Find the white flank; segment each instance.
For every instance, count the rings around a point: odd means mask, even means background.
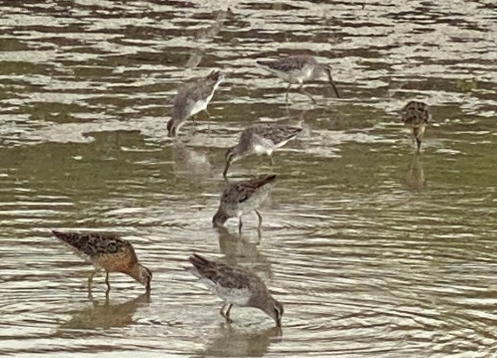
[[[210,95],[206,98],[202,100],[195,102],[191,110],[191,112],[189,116],[192,116],[206,109],[214,94],[218,87],[219,87],[220,83],[224,82],[224,76],[222,76],[218,82],[214,85],[213,90]]]
[[[271,155],[273,151],[273,148],[269,148],[265,146],[260,144],[256,144],[253,148],[254,148],[254,152],[258,155],[267,154],[267,155]]]
[[[212,95],[207,98],[208,99],[202,100],[200,100],[194,103],[192,108],[191,111],[190,116],[192,116],[206,109],[210,100],[212,99],[213,95]]]
[[[224,301],[228,303],[233,304],[240,306],[245,306],[247,305],[251,295],[250,291],[247,289],[230,289],[218,286],[216,292],[220,298]]]
[[[290,140],[294,138],[295,137],[293,137],[289,139],[281,142],[277,144],[276,145],[277,148],[279,148],[283,146]]]

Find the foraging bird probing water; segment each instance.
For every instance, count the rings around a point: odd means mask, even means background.
[[[252,154],[256,154],[260,155],[265,154],[269,156],[271,164],[273,163],[272,156],[273,151],[285,145],[290,140],[295,138],[303,129],[275,122],[258,122],[244,129],[241,134],[237,145],[228,149],[226,153],[226,165],[223,174],[225,178],[232,163]]]
[[[225,318],[228,323],[232,323],[230,316],[231,308],[235,305],[245,307],[254,307],[263,311],[275,321],[277,327],[281,327],[281,319],[284,312],[283,306],[280,302],[273,298],[263,281],[254,273],[245,269],[209,260],[204,257],[197,254],[193,254],[188,258],[193,267],[184,268],[196,277],[209,289],[223,300],[223,305],[220,311],[221,315]],[[225,311],[226,306],[228,306],[227,310]]]
[[[201,78],[192,80],[180,86],[174,99],[171,118],[167,124],[167,129],[169,136],[174,137],[177,135],[180,129],[185,123],[187,119],[204,110],[205,112],[210,119],[210,115],[207,110],[207,107],[219,85],[225,80],[225,75],[217,70],[213,70],[208,76]]]
[[[259,60],[256,62],[257,66],[275,75],[289,83],[286,94],[285,101],[288,102],[288,96],[290,88],[293,84],[299,84],[299,88],[300,92],[306,95],[316,104],[316,100],[312,96],[312,95],[303,89],[304,82],[318,79],[326,75],[333,90],[339,99],[340,96],[331,74],[331,66],[319,63],[315,58],[309,55],[295,55],[287,57],[272,61],[263,61]]]
[[[88,290],[91,291],[91,286],[94,275],[100,271],[105,269],[106,275],[105,281],[108,288],[107,293],[110,289],[109,276],[109,272],[120,272],[128,275],[145,286],[148,292],[151,288],[152,272],[144,266],[140,264],[131,243],[114,235],[108,234],[91,233],[83,234],[71,232],[65,233],[53,230],[52,234],[74,251],[78,255],[94,265],[95,269],[88,279]]]
[[[239,234],[241,235],[242,225],[242,215],[246,214],[254,210],[257,215],[259,220],[258,228],[259,232],[262,224],[262,216],[257,210],[262,203],[267,197],[271,188],[271,184],[275,179],[276,175],[266,175],[261,177],[228,184],[221,195],[219,207],[212,220],[214,227],[220,227],[230,218],[235,217],[239,218]]]
[[[413,139],[416,143],[418,153],[420,150],[422,141],[425,130],[428,123],[432,118],[429,106],[423,102],[415,101],[411,101],[402,108],[401,113],[401,119],[405,126],[411,129]]]

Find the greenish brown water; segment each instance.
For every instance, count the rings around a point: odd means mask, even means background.
[[[344,2],[272,1],[230,2],[232,15],[221,2],[55,1],[0,1],[0,355],[32,356],[41,352],[51,357],[80,356],[119,357],[176,356],[203,357],[491,357],[497,349],[497,319],[496,164],[497,10],[493,1],[422,1]],[[279,178],[269,201],[261,210],[264,218],[261,244],[257,246],[256,215],[246,217],[242,239],[237,236],[237,221],[228,221],[228,232],[218,232],[210,226],[223,186],[224,153],[245,126],[260,119],[287,121],[305,127],[304,135],[275,154],[275,166],[269,167],[267,159],[250,158],[234,164],[230,174],[235,178],[273,171]],[[273,322],[258,311],[242,308],[233,309],[234,325],[226,326],[219,314],[220,300],[204,290],[183,269],[192,250],[255,269],[285,305],[282,335],[272,328]],[[113,289],[106,303],[102,276],[96,278],[92,301],[85,295],[86,276],[92,269],[50,236],[50,229],[115,231],[132,241],[141,260],[155,272],[150,301],[142,295],[143,289],[123,275],[112,274]],[[176,86],[189,77],[206,75],[213,67],[225,71],[229,80],[218,89],[210,106],[212,134],[207,133],[205,120],[199,119],[195,134],[190,124],[182,128],[182,145],[167,138],[165,126]],[[297,52],[311,53],[334,68],[334,76],[343,98],[336,100],[328,87],[315,83],[307,88],[319,101],[315,106],[302,95],[291,92],[292,106],[284,107],[285,84],[256,68],[253,61]],[[421,157],[414,156],[411,141],[399,123],[399,109],[411,98],[431,104],[435,122],[428,128]]]

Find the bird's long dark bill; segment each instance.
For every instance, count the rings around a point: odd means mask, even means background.
[[[331,72],[329,69],[326,70],[330,85],[333,89],[337,98],[340,98],[340,96],[337,88],[334,82],[332,77]]]
[[[223,173],[223,177],[226,178],[229,168],[231,163],[227,162],[226,165],[226,166]]]
[[[332,76],[329,76],[329,80],[330,84],[333,89],[335,93],[337,98],[340,98],[340,96],[337,88],[332,78],[330,77]]]

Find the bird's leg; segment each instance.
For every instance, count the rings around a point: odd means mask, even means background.
[[[270,166],[273,166],[274,165],[274,161],[272,155],[269,155]]]
[[[261,243],[262,235],[261,230],[259,227],[257,231],[258,235],[258,239],[256,243],[256,245],[259,245]]]
[[[210,114],[207,109],[204,109],[205,114],[206,112],[207,117],[207,121],[208,133],[211,133],[210,124]]]
[[[259,213],[257,209],[254,209],[254,210],[258,217],[259,222],[258,223],[258,230],[260,231],[262,224],[263,219],[262,218],[261,214]]]
[[[416,144],[416,138],[413,133],[411,136],[412,145],[415,146]]]
[[[228,161],[226,164],[225,168],[223,172],[223,176],[226,182],[227,184],[228,182],[227,176],[228,172],[228,171],[231,165],[231,162]]]
[[[228,320],[229,322],[233,322],[232,321],[229,316],[230,315],[230,311],[233,306],[233,304],[230,304],[228,307],[227,311],[225,312],[225,316]]]
[[[229,313],[232,306],[231,303],[228,308],[228,309],[225,314],[224,310],[227,304],[225,303],[223,303],[223,305],[220,310],[220,314],[225,318],[228,323],[232,323],[233,322],[229,317]]]
[[[420,127],[413,127],[413,143],[414,141],[416,142],[417,150],[418,154],[420,151],[421,143],[424,132],[424,128],[425,129],[423,125],[418,126]]]
[[[88,280],[88,293],[91,294],[91,287],[93,278],[99,271],[100,270],[96,269],[89,275]]]
[[[241,216],[240,215],[239,222],[239,234],[241,237],[242,229],[243,225]]]
[[[301,83],[299,88],[300,92],[304,94],[310,98],[313,102],[313,103],[317,103],[316,101],[309,92],[305,91],[303,87],[303,83]]]
[[[416,140],[417,148],[417,153],[420,153],[421,141],[420,139],[416,137],[415,140]]]
[[[111,287],[109,281],[109,271],[106,271],[106,277],[105,282],[107,286],[108,290],[107,288],[107,292],[110,291]]]
[[[288,103],[289,93],[292,83],[288,83],[290,84],[288,85],[286,94],[285,101],[285,102],[288,107]]]

